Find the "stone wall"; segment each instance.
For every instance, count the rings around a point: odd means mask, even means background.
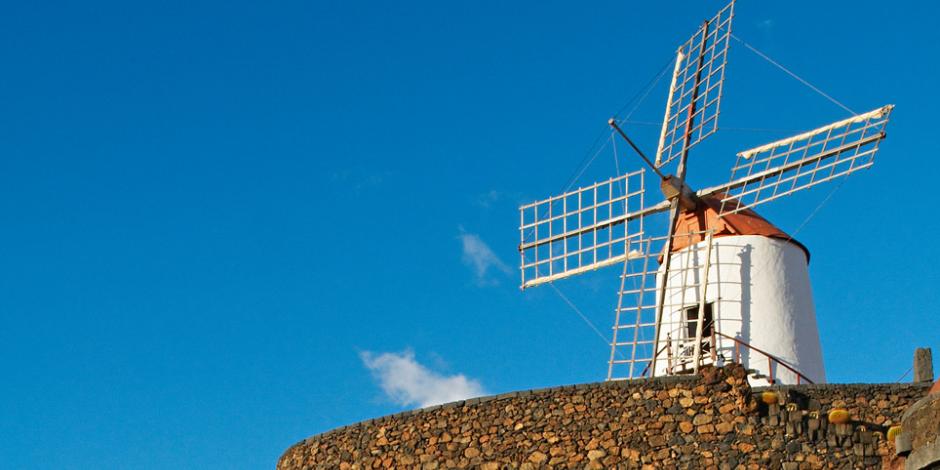
[[[902,424],[903,432],[896,442],[899,448],[900,455],[896,462],[903,463],[905,469],[940,469],[940,380],[931,388],[928,396],[918,401],[907,410],[902,417]],[[901,468],[901,464],[894,467]]]
[[[276,466],[278,470],[299,470],[326,468],[602,468],[606,467],[633,468],[859,468],[881,467],[882,458],[893,452],[884,436],[888,427],[899,422],[903,410],[926,394],[926,385],[900,384],[872,385],[811,385],[751,390],[742,367],[732,365],[721,369],[704,368],[699,376],[599,383],[560,387],[480,398],[369,420],[308,438],[287,450]],[[847,408],[852,420],[847,424],[831,425],[826,416],[833,407]]]

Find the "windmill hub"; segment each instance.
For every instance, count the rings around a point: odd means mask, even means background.
[[[660,181],[660,188],[666,200],[678,199],[680,206],[686,210],[694,210],[698,205],[699,199],[691,188],[681,179],[673,175],[669,175]]]

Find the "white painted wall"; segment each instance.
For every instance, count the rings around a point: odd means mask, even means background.
[[[816,383],[825,383],[825,374],[805,252],[795,244],[779,239],[755,235],[714,237],[711,253],[706,300],[713,303],[712,311],[718,331],[741,340],[773,355],[800,371]],[[689,265],[687,282],[682,283],[679,269],[671,269],[660,337],[660,346],[664,345],[667,332],[673,339],[672,344],[679,347],[687,329],[685,309],[698,305],[700,288],[697,277],[702,275],[705,250],[703,241],[693,249],[675,254],[672,259],[672,267]],[[767,356],[742,348],[742,362],[748,367],[769,376]],[[772,373],[779,383],[796,384],[796,375],[776,365]],[[734,341],[719,337],[719,346],[716,351],[730,361],[734,353]],[[665,375],[668,362],[664,351],[657,360],[656,375]],[[767,381],[751,379],[752,386],[767,385]],[[705,363],[711,363],[710,355],[705,355]],[[663,281],[661,272],[657,280],[659,286]],[[672,347],[674,358],[678,351]]]

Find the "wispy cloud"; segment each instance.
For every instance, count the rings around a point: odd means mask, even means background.
[[[474,195],[471,203],[485,210],[491,209],[500,206],[510,204],[517,206],[525,202],[528,202],[529,198],[519,192],[493,189]]]
[[[470,398],[487,394],[480,383],[461,374],[447,376],[434,372],[415,360],[413,351],[407,350],[400,353],[385,352],[377,355],[368,351],[360,352],[360,357],[366,367],[370,370],[385,394],[393,401],[400,405],[426,407]]]
[[[335,184],[340,185],[349,189],[356,193],[358,193],[365,189],[381,185],[392,173],[388,171],[368,171],[350,168],[346,169],[336,170],[330,173],[330,180]]]
[[[481,285],[489,285],[494,284],[498,282],[489,275],[494,270],[504,274],[510,273],[511,271],[507,264],[502,261],[485,242],[482,241],[478,235],[464,232],[461,228],[460,238],[462,245],[462,257],[464,264],[472,268],[476,277],[477,282]]]
[[[505,195],[501,192],[493,189],[484,193],[477,195],[476,204],[484,208],[489,208],[493,205],[501,200]]]

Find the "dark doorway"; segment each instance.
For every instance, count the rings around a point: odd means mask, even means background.
[[[702,335],[703,343],[707,343],[709,338],[712,336],[714,327],[713,314],[713,303],[710,302],[705,304],[704,309],[704,314],[702,315],[703,323]],[[687,337],[693,340],[696,336],[697,320],[699,307],[697,306],[687,309],[686,308],[687,331]]]

